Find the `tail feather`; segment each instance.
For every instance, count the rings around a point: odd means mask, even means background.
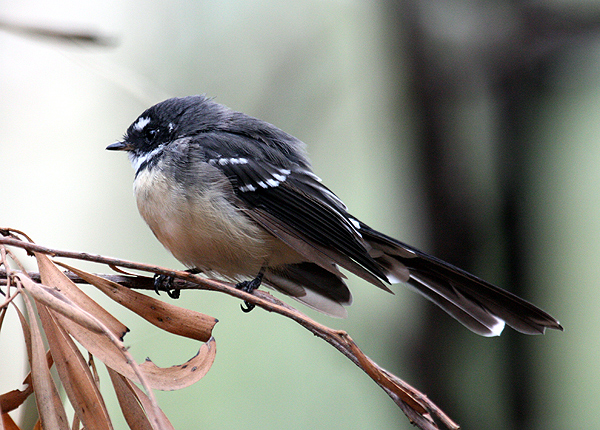
[[[385,275],[390,283],[404,282],[475,333],[485,336],[498,336],[507,325],[524,334],[543,334],[547,328],[563,330],[559,322],[541,309],[511,293],[495,286],[450,264],[424,253],[379,232],[358,221],[353,220],[371,259],[378,269],[379,276]],[[345,307],[351,304],[352,296],[335,264],[320,259],[315,261],[268,268],[263,278],[266,284],[323,313],[342,318],[347,315]],[[343,267],[361,276],[362,272],[342,258],[337,262]],[[364,278],[390,292],[381,281],[373,275]]]
[[[497,317],[483,307],[477,304],[472,306],[468,306],[470,302],[465,297],[455,290],[445,294],[440,292],[440,287],[432,288],[430,282],[421,277],[416,277],[406,283],[417,292],[427,298],[469,329],[478,334],[487,337],[500,335],[505,326],[505,321]]]
[[[499,335],[506,324],[518,331],[527,334],[543,334],[546,328],[564,330],[559,322],[547,313],[528,302],[509,292],[501,289],[481,279],[443,261],[423,253],[405,244],[372,229],[360,222],[360,233],[367,244],[373,249],[369,252],[382,267],[390,282],[399,281],[405,282],[474,332],[486,336]]]

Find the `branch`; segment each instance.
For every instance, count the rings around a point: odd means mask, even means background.
[[[281,315],[293,320],[309,331],[327,342],[343,354],[368,375],[381,387],[400,408],[414,425],[424,430],[432,430],[438,428],[432,416],[438,419],[449,429],[458,430],[459,426],[423,394],[399,378],[379,366],[364,354],[348,334],[344,331],[332,329],[315,321],[266,292],[256,290],[250,294],[235,288],[233,284],[205,278],[183,271],[178,271],[156,266],[92,254],[54,249],[21,240],[8,232],[17,230],[0,229],[0,244],[20,248],[30,252],[36,252],[48,255],[105,264],[113,268],[120,267],[176,277],[173,289],[195,289],[221,292],[251,303],[264,309]],[[98,275],[132,289],[154,290],[153,278],[141,276]],[[78,284],[86,281],[71,273],[67,273],[70,279]],[[0,286],[5,282],[6,273],[0,270]],[[28,273],[32,279],[39,279],[39,273]]]

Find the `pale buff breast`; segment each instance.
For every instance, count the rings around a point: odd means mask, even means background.
[[[134,193],[140,213],[160,242],[180,261],[188,267],[196,267],[204,271],[215,272],[234,280],[244,277],[255,277],[263,265],[277,265],[302,261],[301,257],[284,244],[277,240],[247,217],[227,199],[223,197],[222,190],[217,184],[202,191],[186,196],[175,182],[167,182],[162,174],[158,174],[158,169],[146,169],[138,174],[134,182]]]

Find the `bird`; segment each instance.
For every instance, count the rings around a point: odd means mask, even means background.
[[[263,284],[330,316],[345,317],[352,298],[343,269],[388,292],[391,284],[404,283],[438,306],[473,332],[483,336],[499,336],[506,325],[524,334],[542,334],[548,329],[564,330],[558,320],[534,305],[461,269],[375,230],[348,212],[348,208],[313,172],[304,142],[269,123],[229,108],[204,95],[168,98],[148,108],[129,126],[122,140],[107,146],[108,150],[126,151],[135,172],[133,190],[139,212],[158,240],[174,257],[191,270],[235,282],[237,287],[251,293]]]

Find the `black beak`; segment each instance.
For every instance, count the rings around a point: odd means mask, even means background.
[[[121,142],[116,142],[107,146],[106,149],[108,150],[112,150],[119,151],[124,150],[126,151],[131,149],[131,145],[128,142],[124,141],[119,141]]]

